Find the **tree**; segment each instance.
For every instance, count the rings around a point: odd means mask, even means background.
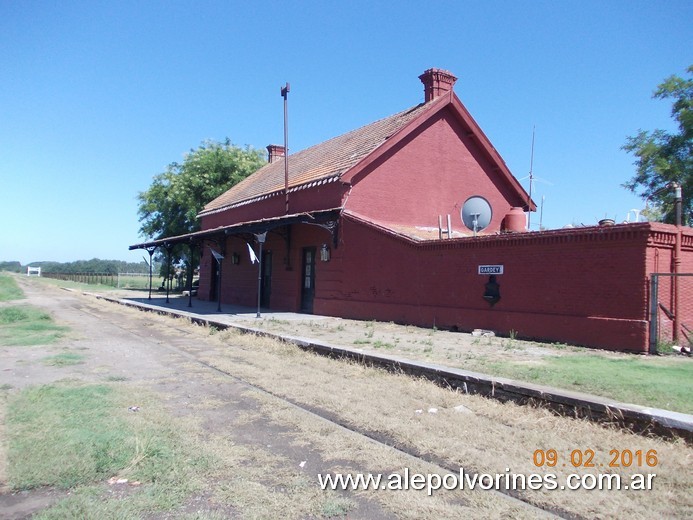
[[[139,219],[141,223],[140,234],[147,239],[158,239],[190,233],[201,229],[197,216],[206,204],[223,193],[255,171],[265,163],[263,151],[249,147],[241,148],[232,144],[228,138],[222,143],[211,141],[205,141],[195,150],[191,149],[185,156],[182,164],[174,163],[169,164],[165,171],[155,176],[149,189],[138,194],[139,205],[138,210]],[[174,264],[180,263],[181,259],[187,257],[187,252],[181,247],[172,249],[172,260]],[[198,259],[187,259],[195,265]]]
[[[22,272],[22,264],[18,261],[0,261],[0,271],[18,272]]]
[[[622,148],[635,156],[636,175],[623,186],[653,203],[662,216],[665,222],[675,223],[674,192],[671,187],[672,183],[678,183],[682,188],[682,219],[684,224],[693,222],[693,64],[686,69],[691,78],[686,79],[673,75],[660,84],[652,97],[656,99],[673,99],[672,116],[678,124],[678,133],[671,133],[658,129],[651,132],[640,130],[636,136],[627,137],[627,142]]]

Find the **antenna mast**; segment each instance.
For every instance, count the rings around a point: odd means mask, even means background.
[[[281,94],[284,100],[284,150],[285,196],[286,214],[289,214],[289,191],[288,186],[289,182],[288,165],[288,158],[289,154],[288,143],[288,105],[287,100],[290,87],[288,82],[281,89]]]
[[[529,191],[527,204],[528,208],[528,216],[527,227],[528,231],[531,231],[531,200],[533,184],[533,161],[534,153],[535,131],[535,126],[533,126],[532,138],[531,151],[530,168],[529,173]]]

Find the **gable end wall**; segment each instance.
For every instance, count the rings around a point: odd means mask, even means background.
[[[453,226],[457,231],[469,232],[461,223],[460,214],[461,207],[467,198],[474,195],[481,195],[487,199],[493,208],[493,219],[486,232],[499,231],[502,220],[511,207],[526,204],[508,184],[479,145],[475,138],[447,108],[437,114],[395,147],[354,177],[353,186],[345,205],[346,209],[376,220],[407,225],[437,226],[439,214],[445,219],[447,214],[451,215]]]

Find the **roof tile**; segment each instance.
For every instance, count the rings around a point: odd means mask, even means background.
[[[289,156],[289,188],[295,188],[315,181],[333,179],[341,176],[428,108],[432,104],[421,104],[306,149]],[[280,159],[266,165],[206,205],[200,215],[211,213],[250,202],[255,199],[284,190],[284,159]]]

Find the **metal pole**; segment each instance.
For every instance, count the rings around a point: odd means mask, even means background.
[[[658,311],[658,275],[652,273],[650,289],[650,313],[649,336],[649,354],[657,354],[658,325],[657,321]]]
[[[257,308],[257,312],[256,317],[259,318],[261,317],[261,308],[260,310],[261,302],[261,288],[262,266],[262,244],[260,244],[258,256],[259,261],[258,264],[258,285]]]
[[[221,312],[221,287],[222,265],[222,260],[215,257],[218,266],[217,287],[217,299],[218,303],[217,308],[217,312]]]
[[[188,285],[189,293],[189,298],[188,307],[192,307],[192,294],[193,272],[193,267],[194,245],[189,243],[189,250],[190,254],[189,263],[189,281]]]
[[[166,303],[169,303],[170,276],[171,268],[171,247],[169,246],[165,249],[167,249],[167,265],[165,285],[166,285]]]
[[[151,300],[152,286],[152,279],[153,275],[152,270],[152,259],[155,248],[151,248],[147,250],[149,254],[150,259],[149,262],[149,292],[148,299]]]
[[[675,183],[673,186],[675,193],[676,225],[677,229],[676,234],[676,239],[674,253],[674,322],[673,341],[678,344],[681,326],[680,313],[680,284],[679,282],[681,266],[682,218],[681,219],[682,193],[681,185]]]
[[[281,94],[284,100],[284,164],[285,186],[285,210],[286,214],[289,214],[289,193],[288,189],[289,184],[288,163],[289,150],[288,147],[288,94],[290,91],[290,86],[288,82],[281,89]]]
[[[259,246],[258,257],[258,281],[257,304],[257,312],[256,317],[259,318],[261,317],[261,285],[262,279],[263,245],[265,242],[267,233],[266,232],[258,234],[256,236]]]
[[[527,228],[528,231],[531,231],[531,202],[533,182],[533,160],[534,154],[535,132],[535,125],[533,127],[531,150],[530,168],[529,175],[529,182],[528,205]]]

